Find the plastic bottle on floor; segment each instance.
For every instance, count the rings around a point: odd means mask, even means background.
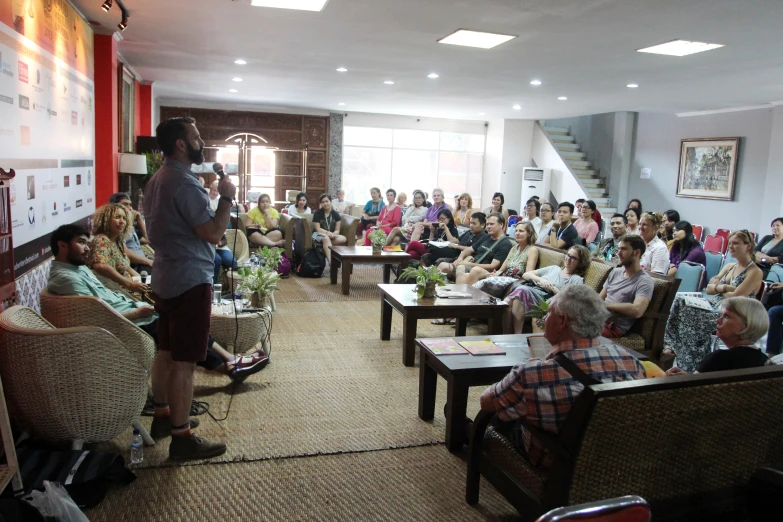
[[[144,454],[143,441],[139,429],[133,429],[133,436],[131,440],[131,464],[138,464],[142,463],[144,458]]]

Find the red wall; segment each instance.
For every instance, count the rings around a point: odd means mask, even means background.
[[[141,135],[141,88],[140,90],[141,85],[139,81],[134,81],[135,86],[134,87],[135,98],[134,103],[134,137]]]
[[[117,72],[118,68],[117,43],[112,35],[96,35],[94,36],[95,58],[95,151],[96,161],[95,168],[96,206],[99,207],[107,201],[110,195],[118,191],[118,81]]]
[[[138,87],[137,106],[141,112],[137,113],[138,123],[138,131],[137,136],[153,136],[152,121],[152,84],[142,84]]]

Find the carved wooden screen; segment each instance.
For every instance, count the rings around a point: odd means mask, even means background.
[[[203,140],[222,140],[236,133],[250,133],[257,134],[269,141],[268,145],[284,149],[301,149],[308,146],[307,192],[310,208],[318,209],[318,197],[327,189],[327,178],[329,127],[329,117],[256,112],[170,107],[162,106],[160,110],[161,121],[175,116],[188,116],[194,118]],[[276,156],[276,174],[285,176],[276,178],[274,200],[283,201],[287,190],[297,190],[301,189],[302,154],[297,152],[278,152]],[[206,151],[207,161],[214,161],[214,151]]]

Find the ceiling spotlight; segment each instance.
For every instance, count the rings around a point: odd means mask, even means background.
[[[247,64],[246,60],[240,58],[240,59],[235,60],[234,63],[240,65],[245,65]]]
[[[232,77],[232,81],[237,82],[241,82],[243,81],[242,78],[238,77],[234,77],[233,79]]]
[[[557,100],[564,101],[568,99],[566,96],[561,96],[557,98],[559,99]]]
[[[439,76],[437,73],[433,72],[433,73],[428,74],[428,78],[432,79],[436,79],[440,77]]]
[[[339,72],[343,73],[348,71],[347,68],[343,67],[340,67],[335,70],[338,72]]]
[[[229,89],[229,92],[233,93],[237,93],[239,91],[236,89]]]
[[[396,82],[390,80],[386,80],[385,82],[384,80],[384,84],[388,85],[392,85]]]
[[[340,106],[344,106],[347,104],[343,102],[339,102],[338,105]]]
[[[520,105],[516,104],[511,107],[515,110],[521,110],[522,107]]]
[[[630,83],[626,85],[628,86],[626,87],[631,88],[638,88],[639,86],[639,85],[634,83]]]
[[[128,22],[128,18],[127,15],[123,15],[121,23],[118,24],[118,29],[119,27],[120,31],[124,31],[127,27]]]
[[[111,10],[112,6],[113,0],[105,0],[101,7],[105,12],[109,12]]]
[[[542,84],[543,83],[539,80],[534,80],[529,83],[534,86],[538,86]]]

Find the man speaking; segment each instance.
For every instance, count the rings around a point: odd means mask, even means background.
[[[158,341],[159,350],[153,367],[152,382],[155,416],[159,423],[169,419],[172,437],[168,457],[173,460],[201,459],[221,455],[227,450],[225,444],[208,441],[191,433],[189,415],[192,400],[194,371],[197,362],[205,359],[210,325],[215,249],[226,229],[236,188],[228,179],[222,180],[217,188],[220,196],[216,212],[210,209],[208,194],[190,168],[191,164],[203,164],[203,144],[193,118],[179,117],[160,122],[156,130],[158,145],[165,158],[163,165],[153,176],[146,187],[145,214],[150,241],[156,252],[153,268],[154,277],[152,283],[156,310],[159,314]]]

